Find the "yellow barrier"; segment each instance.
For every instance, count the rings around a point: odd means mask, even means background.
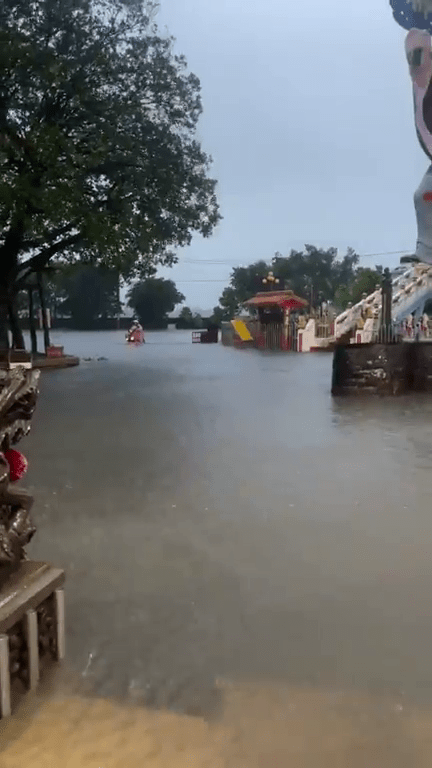
[[[234,329],[242,341],[253,341],[253,338],[244,322],[240,320],[231,320],[231,323]]]

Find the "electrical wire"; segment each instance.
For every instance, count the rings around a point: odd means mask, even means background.
[[[200,260],[191,260],[183,259],[178,263],[179,265],[187,263],[190,264],[228,265],[234,268],[236,268],[232,262],[222,261]],[[176,280],[176,283],[227,283],[227,278],[223,279],[200,279],[180,280]],[[404,250],[402,251],[394,251],[373,253],[360,255],[360,259],[388,255],[410,254],[409,250]]]
[[[219,260],[182,259],[177,264],[198,264],[221,265],[227,265],[235,267],[236,266],[232,261]],[[362,258],[366,258],[389,255],[408,254],[412,252],[408,249],[404,250],[392,251],[385,252],[381,252],[364,254],[358,254],[362,260]]]
[[[175,279],[175,283],[195,283],[193,282],[202,283],[222,283],[226,284],[228,279],[230,278],[226,278],[224,279],[218,279],[220,280],[212,279],[203,279],[179,280]]]

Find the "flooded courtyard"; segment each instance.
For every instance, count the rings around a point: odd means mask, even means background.
[[[21,446],[31,465],[26,483],[34,491],[37,531],[29,556],[59,564],[67,573],[67,660],[0,730],[0,767],[13,768],[20,765],[78,768],[222,766],[226,768],[424,768],[432,763],[432,398],[334,400],[330,397],[331,355],[276,354],[191,344],[191,332],[148,333],[145,347],[127,347],[123,333],[53,333],[53,340],[86,360],[76,369],[44,372],[32,433]]]

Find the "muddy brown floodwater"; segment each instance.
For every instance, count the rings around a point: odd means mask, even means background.
[[[190,332],[148,333],[145,347],[127,347],[122,333],[53,333],[54,340],[72,354],[93,358],[74,370],[43,372],[40,399],[31,434],[22,445],[31,465],[27,482],[35,493],[38,531],[29,555],[62,565],[67,573],[67,663],[42,685],[36,697],[27,697],[14,717],[0,726],[0,767],[165,768],[431,768],[432,757],[432,398],[335,400],[330,397],[331,356],[264,353],[192,344]]]

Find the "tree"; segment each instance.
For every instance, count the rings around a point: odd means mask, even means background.
[[[243,291],[240,286],[240,291],[233,287],[228,287],[224,289],[219,301],[226,317],[233,318],[238,314],[241,308],[241,304],[240,295],[243,295]]]
[[[221,307],[232,313],[231,318],[239,312],[244,302],[263,289],[262,279],[266,276],[271,268],[265,261],[261,260],[248,266],[234,268],[232,273],[230,287],[225,289],[220,299],[220,303]]]
[[[36,273],[37,283],[37,291],[39,299],[41,311],[41,315],[43,328],[44,338],[44,346],[46,351],[50,345],[50,341],[49,326],[47,315],[47,310],[45,300],[45,294],[44,289],[42,272],[40,271]]]
[[[292,289],[295,294],[305,297],[315,307],[324,300],[333,301],[337,290],[340,285],[347,285],[354,276],[354,269],[360,258],[350,248],[342,260],[338,260],[337,248],[321,249],[311,245],[305,245],[305,250],[301,252],[291,250],[289,257],[283,257],[277,253],[272,262],[272,269],[283,285]]]
[[[195,313],[193,317],[194,327],[194,328],[199,329],[203,329],[204,325],[204,321],[200,313]]]
[[[222,322],[226,322],[230,320],[233,316],[228,310],[221,307],[221,306],[217,306],[213,308],[213,313],[210,319],[210,324],[220,327]]]
[[[177,261],[172,249],[189,244],[194,231],[209,237],[220,218],[214,180],[208,177],[211,161],[195,138],[197,123],[202,110],[198,77],[187,72],[185,58],[172,53],[173,38],[162,38],[153,22],[155,3],[143,0],[3,0],[0,11],[0,333],[4,331],[6,313],[16,313],[16,296],[31,273],[37,273],[58,255],[71,264],[82,257],[86,262],[116,270],[124,279],[146,278],[157,264],[170,265]],[[22,345],[22,338],[16,338],[15,343]]]
[[[354,277],[348,286],[343,286],[337,291],[336,298],[337,303],[342,309],[346,308],[349,302],[356,304],[361,300],[364,293],[368,295],[375,291],[377,284],[381,283],[383,269],[381,265],[377,265],[375,269],[367,268],[358,268],[355,273]]]
[[[218,325],[223,321],[227,321],[236,316],[242,309],[243,303],[259,291],[263,289],[262,279],[266,276],[271,267],[265,261],[261,260],[248,266],[234,268],[231,276],[230,285],[224,289],[219,301],[220,306],[213,308],[212,322]]]
[[[64,313],[71,315],[75,328],[82,330],[96,328],[98,320],[116,317],[122,309],[119,299],[119,277],[117,272],[103,267],[96,267],[86,264],[79,264],[63,269],[53,281],[51,289],[51,299],[58,295],[57,308]]]
[[[143,327],[163,328],[167,326],[167,315],[173,311],[177,305],[183,302],[185,298],[177,289],[173,281],[160,278],[153,277],[146,280],[135,283],[129,291],[127,295],[128,301],[128,305],[134,309]]]
[[[203,327],[203,320],[201,316],[197,313],[193,314],[191,309],[188,307],[183,307],[181,311],[178,319],[176,323],[176,329],[198,329]]]
[[[176,329],[188,329],[194,327],[194,317],[192,312],[190,308],[186,306],[182,308],[176,323]]]
[[[40,312],[44,307],[50,311],[52,319],[59,314],[72,317],[72,326],[81,330],[99,327],[99,320],[117,317],[121,310],[121,303],[119,299],[119,277],[114,271],[79,263],[74,265],[58,264],[45,270],[44,274],[28,281],[27,290],[19,293],[17,297],[17,309],[20,316],[28,317],[33,353],[37,353],[37,340],[34,321],[36,312]],[[44,335],[45,349],[49,344],[49,329],[45,322],[44,327]]]

